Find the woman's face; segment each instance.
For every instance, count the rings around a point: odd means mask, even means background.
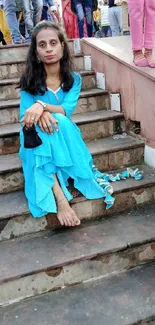
[[[47,27],[47,28],[42,29],[38,34],[36,38],[37,50],[37,54],[43,63],[48,64],[53,64],[59,62],[63,55],[63,44],[62,42],[61,44],[56,31],[52,29]]]

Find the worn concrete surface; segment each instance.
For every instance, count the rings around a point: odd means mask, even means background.
[[[155,196],[155,188],[154,171],[148,167],[140,166],[139,165],[139,169],[144,171],[145,176],[142,180],[138,181],[131,179],[124,181],[117,182],[112,184],[114,191],[115,203],[111,209],[107,210],[105,208],[105,204],[103,199],[93,200],[87,200],[83,197],[81,197],[72,201],[71,204],[76,213],[81,220],[91,220],[95,218],[109,216],[128,209],[142,205],[149,202],[151,203],[154,202]],[[17,237],[22,236],[26,234],[33,233],[47,229],[53,229],[59,225],[58,220],[55,214],[49,214],[45,217],[37,219],[32,218],[28,210],[27,203],[23,192],[17,192],[0,195],[0,241]]]
[[[102,325],[125,325],[144,324],[144,321],[155,316],[155,264],[152,264],[110,277],[76,286],[59,291],[40,296],[5,308],[1,308],[0,313],[0,325],[25,325],[29,324],[34,325],[95,325],[93,324]],[[154,323],[149,324],[153,325]]]
[[[1,243],[0,248],[0,258],[1,262],[0,271],[0,305],[11,303],[18,301],[30,296],[39,295],[43,293],[79,283],[102,276],[106,276],[115,272],[120,272],[155,260],[155,204],[126,214],[125,213],[113,218],[103,220],[90,224],[85,224],[77,228],[72,229],[56,230],[52,232],[44,232],[40,234],[20,238]]]

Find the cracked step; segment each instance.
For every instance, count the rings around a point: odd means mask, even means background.
[[[114,190],[115,204],[108,210],[105,209],[105,205],[103,199],[93,200],[88,200],[84,197],[80,197],[72,200],[71,204],[76,213],[81,220],[91,220],[100,217],[106,217],[117,213],[123,211],[143,205],[146,203],[154,203],[155,194],[155,173],[152,168],[143,165],[139,166],[139,170],[143,171],[144,177],[139,181],[135,181],[134,179],[130,179],[123,181],[116,182],[111,184]],[[59,225],[55,214],[49,214],[45,217],[36,219],[32,218],[28,209],[27,202],[23,191],[14,192],[0,195],[0,241],[6,240],[12,238],[22,236],[25,234],[33,233],[48,229],[53,229]],[[137,166],[132,167],[136,168]]]
[[[155,260],[155,224],[154,205],[149,205],[140,209],[119,215],[110,218],[110,220],[104,219],[97,222],[74,228],[52,231],[47,231],[34,235],[24,237],[0,243],[0,260],[4,262],[0,267],[0,288],[1,292],[0,299],[0,305],[6,304],[21,300],[25,298],[46,293],[50,291],[80,283],[103,276],[106,278],[101,280],[100,284],[105,281],[108,289],[111,277],[107,278],[110,275],[114,272],[121,272],[133,267],[148,263]],[[144,287],[144,277],[147,283],[154,282],[155,270],[154,263],[153,266],[142,267],[146,270],[150,268],[151,272],[144,273],[140,282],[142,282],[141,291]],[[127,276],[128,272],[116,275],[116,281],[113,290],[118,286],[120,291],[120,283],[118,279],[124,279],[125,289],[131,290],[132,294],[135,286],[127,286]],[[140,269],[130,272],[140,274]],[[149,287],[147,290],[154,290],[154,285]],[[62,294],[59,290],[57,296]],[[91,282],[91,287],[93,286],[93,282]],[[148,296],[148,292],[144,294]],[[130,279],[135,279],[131,276]],[[24,309],[29,311],[29,308]]]

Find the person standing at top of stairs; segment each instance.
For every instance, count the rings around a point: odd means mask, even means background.
[[[87,30],[88,37],[92,37],[93,29],[93,11],[97,10],[98,5],[97,0],[71,0],[71,8],[73,12],[77,15],[77,21],[79,33],[79,37],[82,38],[84,37],[84,18],[86,18],[86,22]]]
[[[128,0],[129,11],[130,17],[130,28],[132,44],[133,53],[134,61],[135,65],[141,67],[146,67],[148,66],[152,68],[155,68],[155,61],[152,56],[153,46],[154,48],[155,34],[155,0]],[[143,42],[143,28],[144,30],[144,45]],[[143,45],[145,49],[144,55],[143,52]]]
[[[60,20],[60,16],[58,10],[57,12],[57,8],[56,5],[55,5],[53,0],[43,0],[43,4],[42,19],[44,20],[48,20],[48,10],[51,14],[51,21],[54,22],[58,22],[59,24]]]
[[[112,33],[112,36],[119,36],[122,31],[122,6],[118,6],[115,4],[115,0],[109,0],[109,17],[110,25]]]
[[[122,21],[123,31],[123,35],[126,36],[130,35],[130,31],[129,20],[129,14],[127,0],[123,0],[122,3]]]
[[[99,1],[100,14],[101,18],[101,25],[102,37],[111,37],[112,34],[111,31],[109,19],[109,13],[108,0],[104,0],[104,4],[102,1]]]
[[[21,0],[21,6],[25,22],[25,26],[30,38],[31,38],[33,27],[40,21],[42,13],[43,4],[42,0]],[[18,21],[16,15],[16,0],[4,0],[4,9],[6,18],[11,32],[11,36],[14,44],[20,44],[21,42],[21,35],[20,33]],[[33,7],[33,14],[32,11],[32,5]]]
[[[23,13],[25,24],[26,29],[31,40],[31,38],[32,32],[35,25],[39,22],[40,22],[42,14],[43,4],[43,0],[21,0],[21,8]],[[32,6],[33,8],[33,14],[32,11]]]
[[[21,34],[20,34],[18,22],[16,14],[16,0],[3,0],[4,10],[7,22],[9,26],[11,33],[12,40],[14,44],[20,44],[21,42]]]

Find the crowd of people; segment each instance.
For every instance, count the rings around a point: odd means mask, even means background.
[[[106,37],[124,35],[130,35],[129,20],[127,0],[119,1],[121,0],[98,0],[100,1],[92,0],[81,1],[75,0],[71,0],[71,6],[72,10],[77,16],[78,27],[80,39],[84,36],[84,17],[86,21],[87,33],[89,37],[93,36],[98,37]]]
[[[49,0],[0,0],[0,30],[1,32],[0,37],[0,41],[3,45],[7,45],[5,44],[10,43],[19,44],[25,42],[29,43],[31,40],[32,31],[36,24],[42,20],[50,20],[57,23],[60,23],[60,19],[59,8],[57,1]]]
[[[106,37],[126,35],[130,35],[130,24],[131,26],[131,36],[134,61],[136,65],[142,67],[149,66],[153,68],[155,67],[155,63],[152,57],[152,50],[154,45],[155,29],[155,0],[64,0],[60,1],[52,0],[0,0],[0,44],[5,45],[9,43],[19,44],[25,42],[30,43],[33,29],[37,23],[43,20],[49,20],[64,25],[67,36],[70,38],[70,35],[67,30],[67,24],[69,24],[69,28],[73,30],[75,29],[75,25],[73,21],[69,21],[69,13],[65,14],[63,10],[66,7],[65,2],[69,6],[70,10],[76,18],[77,28],[78,33],[77,37],[82,38],[85,36],[92,37]],[[144,41],[145,53],[143,53],[143,33],[144,35]],[[59,8],[61,2],[62,7],[62,14],[60,14]],[[74,34],[72,38],[77,38]]]
[[[30,42],[33,28],[41,20],[49,20],[60,23],[61,19],[58,2],[53,0],[0,0],[0,28],[1,32],[0,37],[0,42],[4,45],[11,42],[15,44],[19,44],[22,42]],[[98,37],[104,37],[117,36],[123,34],[129,34],[127,0],[122,1],[121,6],[117,6],[115,3],[116,0],[89,0],[83,1],[75,0],[71,0],[70,3],[72,11],[77,17],[77,25],[80,39],[85,36],[84,29],[84,21],[86,20],[87,37],[91,37],[93,36]]]

